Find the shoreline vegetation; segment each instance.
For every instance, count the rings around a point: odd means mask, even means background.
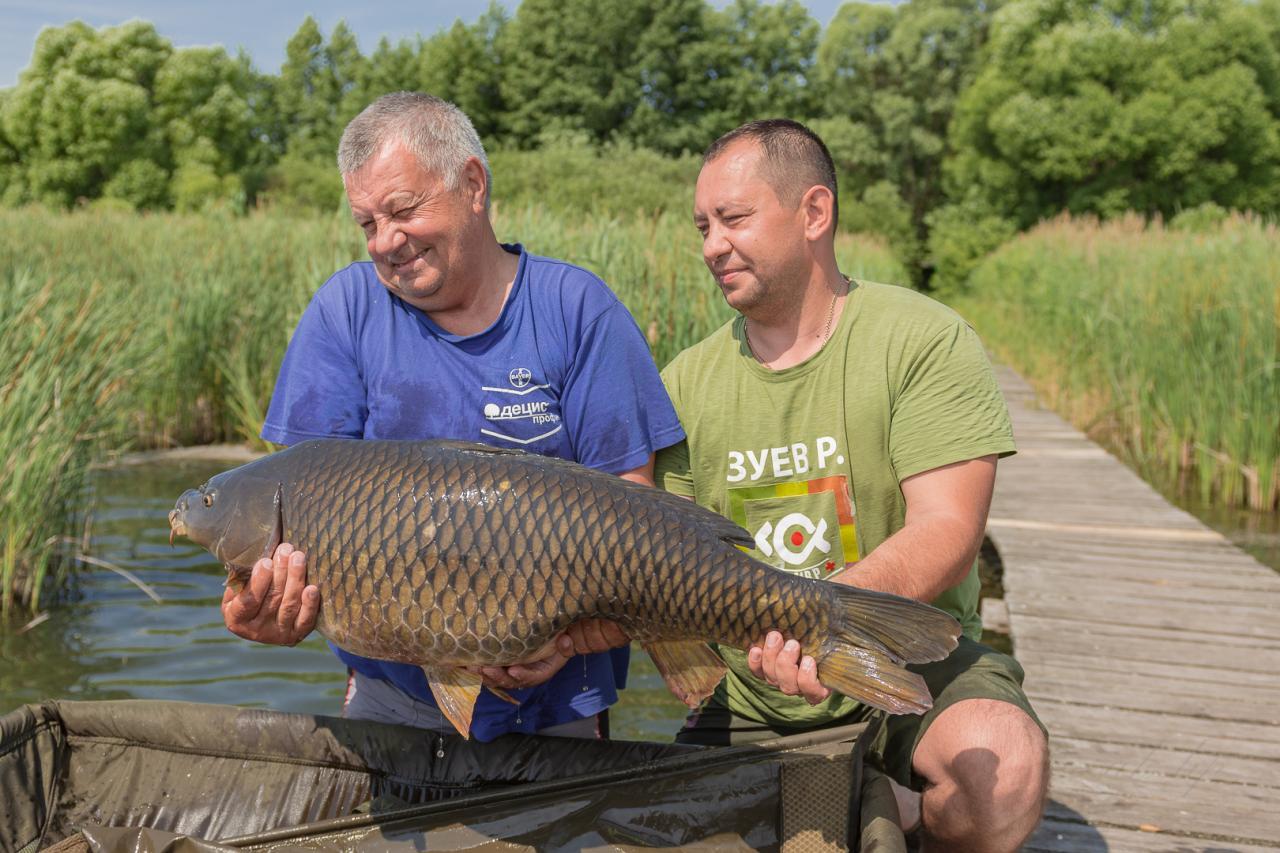
[[[66,588],[84,517],[89,466],[121,452],[228,442],[266,448],[257,436],[289,334],[313,292],[337,269],[365,257],[364,240],[348,216],[265,211],[242,216],[131,212],[101,208],[70,211],[27,208],[0,210],[0,377],[0,437],[7,454],[0,470],[0,615],[34,612]],[[602,276],[632,312],[660,366],[731,316],[703,266],[695,231],[685,211],[568,217],[542,206],[494,202],[495,226],[501,240],[519,241],[536,253],[571,259]],[[858,278],[905,281],[905,270],[879,239],[841,234],[837,245],[843,268]]]
[[[1144,478],[1200,502],[1270,512],[1280,509],[1280,229],[1257,218],[1234,214],[1216,223],[1182,227],[1130,216],[1102,223],[1089,219],[1058,218],[1007,242],[974,269],[967,292],[952,303],[975,326],[995,356],[1027,377],[1043,401],[1093,438],[1113,449]]]

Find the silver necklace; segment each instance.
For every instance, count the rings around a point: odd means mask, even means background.
[[[820,346],[824,345],[829,340],[834,313],[834,308],[840,294],[834,291],[830,302]],[[744,317],[743,329],[745,342],[752,357],[763,365],[767,363],[756,353],[751,341],[748,326],[748,320]],[[846,288],[846,294],[851,287],[851,281],[848,275],[841,275]]]

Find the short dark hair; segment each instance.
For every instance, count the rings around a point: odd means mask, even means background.
[[[781,200],[787,203],[797,203],[801,195],[812,186],[821,185],[830,189],[833,197],[833,226],[838,223],[838,194],[835,167],[828,149],[819,136],[801,123],[789,119],[775,118],[748,122],[719,137],[704,153],[703,166],[718,158],[731,145],[740,140],[754,141],[763,152],[764,177]]]

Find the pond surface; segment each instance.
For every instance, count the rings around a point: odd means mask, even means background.
[[[293,649],[247,642],[228,633],[219,613],[225,572],[209,553],[182,537],[170,547],[167,514],[182,491],[237,463],[165,461],[124,466],[95,473],[90,553],[136,575],[163,600],[157,604],[132,582],[108,569],[85,567],[72,598],[49,609],[47,619],[19,634],[16,626],[0,627],[0,716],[22,704],[47,699],[158,699],[218,703],[299,712],[338,715],[345,687],[345,670],[317,633]],[[613,738],[670,741],[684,720],[684,707],[670,694],[645,653],[634,648],[628,686],[610,716]]]

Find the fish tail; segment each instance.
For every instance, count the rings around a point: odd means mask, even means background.
[[[923,678],[905,668],[907,663],[924,663],[943,659],[957,646],[960,624],[949,614],[920,602],[894,595],[832,583],[830,587],[836,605],[831,616],[829,637],[822,643],[817,659],[819,680],[826,686],[861,702],[892,713],[923,713],[932,706],[932,699]]]

